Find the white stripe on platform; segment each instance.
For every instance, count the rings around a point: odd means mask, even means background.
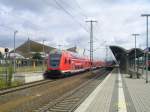
[[[120,70],[118,70],[118,112],[127,112],[126,104],[125,99],[123,88],[121,75],[120,72]]]
[[[111,72],[103,81],[103,82],[99,84],[96,88],[85,100],[74,112],[86,112],[86,109],[88,109],[89,105],[94,101],[96,97],[99,92],[100,90],[101,92],[101,90],[104,86],[104,85],[108,79],[111,75]]]

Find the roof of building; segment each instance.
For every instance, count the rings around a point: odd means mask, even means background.
[[[32,57],[33,52],[43,52],[43,44],[33,41],[28,39],[28,40],[18,47],[16,49],[16,53],[20,54],[21,55],[26,58]],[[44,50],[47,54],[48,53],[52,50],[56,49],[56,48],[45,45],[44,46]],[[13,50],[9,53],[13,53],[14,51]]]
[[[67,51],[76,52],[77,52],[77,47],[75,47],[77,46],[66,49]]]
[[[3,53],[4,53],[4,50],[5,48],[0,47],[0,52]]]

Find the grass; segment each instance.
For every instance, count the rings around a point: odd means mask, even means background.
[[[3,66],[0,66],[0,74],[5,74],[6,72],[6,70],[7,68]]]
[[[1,89],[17,86],[22,84],[22,83],[18,81],[13,81],[12,83],[12,76],[14,71],[13,70],[13,65],[9,64],[11,65],[6,66],[8,67],[0,66],[0,89]],[[36,66],[24,66],[16,67],[16,73],[28,73],[39,72],[43,72],[43,65],[40,65]],[[46,65],[44,68],[45,71],[46,67]]]
[[[4,81],[4,80],[0,78],[0,89],[6,88],[7,86],[6,85],[6,81]]]
[[[17,86],[24,84],[18,81],[15,81],[11,82],[11,86],[8,82],[7,83],[5,79],[0,78],[0,89],[3,89]]]

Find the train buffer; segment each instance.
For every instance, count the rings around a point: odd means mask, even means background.
[[[97,86],[97,87],[81,104],[76,108],[75,112],[150,112],[150,81],[149,83],[145,83],[145,79],[143,78],[136,79],[132,78],[130,78],[130,75],[126,74],[122,74],[118,68],[116,68],[109,74],[101,84]]]

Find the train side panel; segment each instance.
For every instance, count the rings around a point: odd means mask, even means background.
[[[48,56],[47,69],[47,70],[50,74],[48,75],[54,77],[61,76],[65,76],[69,74],[85,71],[90,69],[92,64],[92,68],[94,69],[95,67],[95,69],[100,67],[103,66],[104,63],[97,60],[95,60],[92,62],[91,63],[88,57],[86,57],[80,56],[74,53],[73,53],[66,51],[59,51],[61,52],[56,52],[52,53]]]
[[[60,65],[60,69],[62,73],[70,73],[71,67],[71,58],[68,53],[62,53],[62,55]]]

